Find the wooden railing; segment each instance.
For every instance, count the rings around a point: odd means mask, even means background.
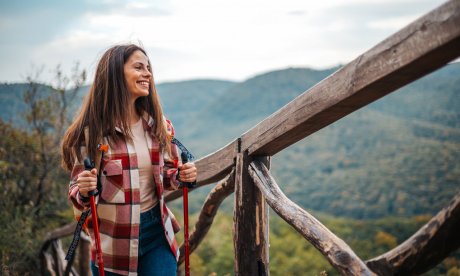
[[[90,247],[90,237],[83,232],[81,234],[77,250],[72,259],[68,261],[65,260],[65,254],[61,243],[61,239],[71,236],[74,232],[76,223],[70,223],[49,233],[46,237],[40,251],[41,275],[48,275],[48,271],[52,276],[71,275],[89,275]],[[74,262],[76,258],[78,262]],[[78,266],[73,264],[78,263]]]
[[[282,192],[269,170],[271,156],[360,108],[441,67],[460,56],[460,0],[453,0],[446,3],[417,20],[383,41],[301,95],[226,146],[196,162],[199,171],[197,188],[219,181],[206,199],[190,238],[191,251],[197,248],[210,228],[220,203],[231,193],[235,192],[234,219],[235,275],[269,275],[268,220],[268,205],[324,255],[334,268],[343,275],[406,275],[419,274],[433,267],[460,245],[460,194],[456,195],[450,204],[442,210],[409,239],[391,251],[367,261],[361,260],[345,242],[335,235],[310,214],[288,199]],[[167,196],[167,202],[181,197],[181,191],[175,191]]]

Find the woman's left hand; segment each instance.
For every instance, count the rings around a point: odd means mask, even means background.
[[[193,162],[189,162],[189,163],[184,164],[181,166],[179,166],[179,180],[182,182],[186,182],[188,183],[195,182],[197,177],[197,170],[195,165]]]

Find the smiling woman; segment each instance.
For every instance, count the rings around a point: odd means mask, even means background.
[[[132,104],[129,106],[134,106],[135,100],[139,97],[150,95],[149,94],[150,81],[152,77],[150,70],[149,61],[146,55],[142,51],[138,50],[131,55],[124,65],[124,72],[126,85],[128,90],[130,94],[130,100]]]
[[[71,170],[71,178],[68,196],[77,214],[90,208],[89,195],[98,188],[97,208],[99,231],[96,224],[89,224],[88,229],[92,239],[92,258],[91,266],[93,275],[99,275],[96,263],[98,234],[100,231],[100,245],[103,263],[98,261],[99,269],[104,265],[107,275],[176,275],[177,261],[179,254],[178,246],[174,235],[180,227],[170,210],[166,207],[163,196],[163,191],[177,189],[179,182],[195,182],[197,174],[194,163],[181,164],[176,146],[171,142],[174,132],[173,126],[163,115],[159,97],[156,91],[149,59],[144,49],[132,44],[114,46],[105,52],[98,65],[93,83],[79,115],[66,132],[62,145],[63,165],[66,169]],[[85,170],[82,160],[87,157],[101,164],[100,169]],[[110,145],[108,150],[99,160],[95,159],[99,143]],[[99,177],[101,189],[97,184]]]

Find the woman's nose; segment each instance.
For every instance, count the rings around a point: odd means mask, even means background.
[[[143,76],[149,78],[153,75],[152,74],[149,70],[144,70],[144,72]]]

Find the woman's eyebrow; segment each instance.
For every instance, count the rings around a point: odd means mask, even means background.
[[[135,60],[134,65],[140,65],[138,64],[142,65],[149,66],[148,63],[145,63],[141,61],[136,61]]]

